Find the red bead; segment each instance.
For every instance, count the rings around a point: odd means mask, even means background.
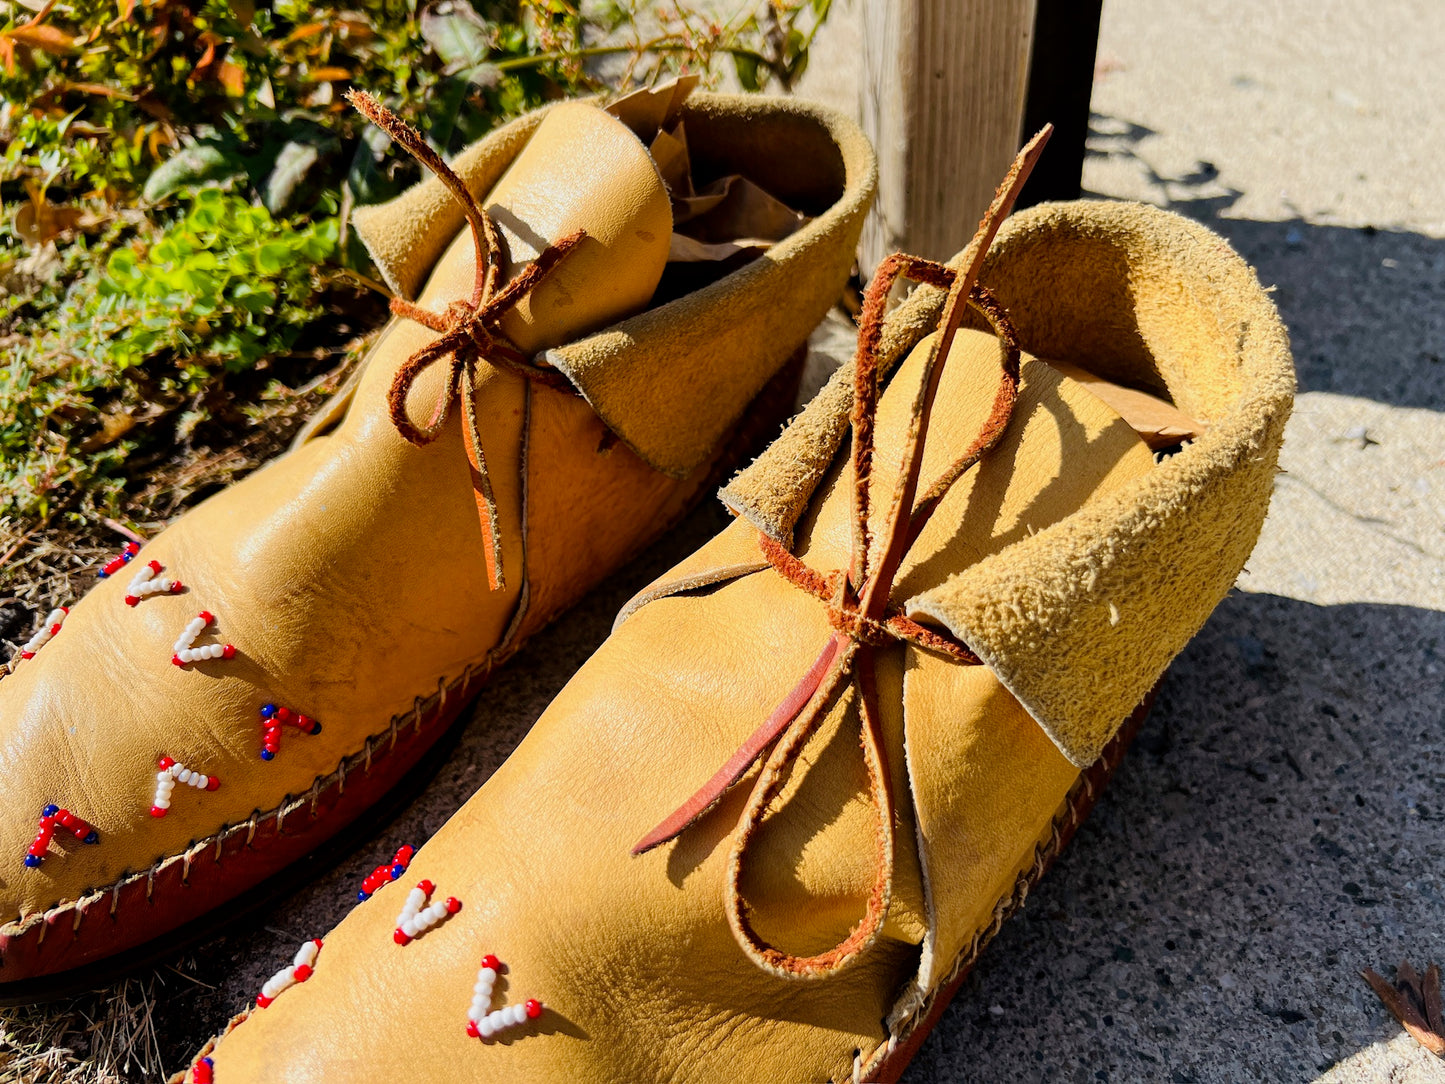
[[[462,906],[461,901],[454,897],[449,897],[446,901],[446,909],[449,914],[454,914],[460,911]]]
[[[175,665],[179,667],[185,665],[179,657],[178,654],[173,654],[171,662]]]
[[[74,830],[76,819],[69,811],[61,809],[56,815],[56,819],[65,827]]]
[[[153,574],[158,574],[163,570],[161,565],[157,560],[152,560],[147,564]]]
[[[57,623],[52,625],[50,629],[50,633],[52,636],[57,635],[59,631],[61,631],[62,627],[61,623]]]
[[[157,818],[164,817],[168,811],[164,808],[153,805],[150,810],[150,815]]]
[[[263,1009],[267,1007],[272,1003],[273,999],[262,994],[257,996],[256,1003],[257,1007]]]
[[[313,969],[309,966],[304,964],[298,966],[294,969],[293,976],[298,983],[307,981],[313,973]]]
[[[184,586],[182,582],[177,580],[178,581],[173,581],[172,585],[170,589],[170,593],[175,594],[179,593],[184,590]]]
[[[137,606],[140,600],[139,596],[127,595],[124,600],[126,605],[132,607]]]
[[[425,879],[418,883],[417,887],[423,891],[428,897],[434,892],[435,888],[434,883]]]
[[[167,770],[176,764],[174,760],[168,756],[161,756],[158,761],[158,768],[163,771]]]
[[[274,717],[278,722],[283,723],[290,721],[293,714],[289,708],[283,707],[277,707]]]
[[[312,943],[317,947],[318,951],[323,947],[323,939],[319,938],[312,938]]]
[[[233,659],[236,654],[236,648],[230,644],[226,644],[223,649],[222,659]]]
[[[481,960],[481,967],[488,968],[496,972],[500,972],[501,964],[498,958],[494,955],[488,954]]]
[[[27,660],[35,658],[35,652],[26,650],[28,651],[22,651],[21,654],[22,659]]]
[[[475,1038],[480,1037],[480,1034],[477,1023],[469,1020],[467,1025],[466,1032],[468,1036]]]
[[[63,614],[67,615],[70,611],[69,607],[65,606],[60,607]]]
[[[201,611],[198,616],[208,625],[214,623],[215,619],[214,615],[208,611]]]
[[[407,945],[412,938],[405,934],[399,927],[395,929],[393,937],[394,942],[399,945]]]
[[[530,1019],[537,1019],[542,1015],[543,1009],[542,1003],[536,999],[528,999],[525,1003],[526,1016]]]
[[[132,555],[138,553],[140,546],[138,542],[130,541],[124,545],[124,551]]]
[[[206,791],[215,791],[219,789],[221,782],[216,776],[209,776],[207,784]]]
[[[103,565],[102,573],[108,577],[118,571],[124,566],[125,562],[122,558],[115,558]]]

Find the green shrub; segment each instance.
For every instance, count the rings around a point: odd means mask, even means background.
[[[570,0],[506,0],[473,6],[456,0],[420,7],[409,0],[359,0],[349,6],[244,0],[71,0],[36,11],[11,3],[0,20],[0,299],[0,515],[42,516],[54,509],[122,514],[165,465],[183,462],[199,432],[214,446],[238,442],[257,423],[279,431],[297,420],[278,406],[295,398],[275,389],[312,383],[383,310],[358,284],[375,287],[374,272],[347,225],[351,206],[389,198],[418,177],[418,169],[341,101],[345,86],[363,86],[424,131],[436,149],[452,154],[507,117],[558,97],[607,88],[585,65],[611,53],[622,57],[624,82],[731,57],[749,88],[798,75],[828,0],[766,3],[722,25],[678,7],[645,36],[630,5],[598,5],[585,18]]]

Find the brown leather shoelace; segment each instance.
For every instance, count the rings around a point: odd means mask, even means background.
[[[1013,330],[997,301],[976,282],[986,253],[1052,131],[1047,127],[1021,150],[977,230],[970,263],[964,271],[898,253],[881,264],[868,290],[860,322],[852,415],[852,536],[849,568],[826,575],[810,568],[770,538],[760,534],[760,548],[771,566],[791,583],[825,602],[834,632],[802,679],[720,770],[685,803],[633,847],[638,855],[677,837],[713,807],[771,749],[734,838],[726,895],[731,926],[756,959],[771,969],[794,976],[818,976],[838,970],[870,944],[880,929],[891,899],[893,859],[893,801],[876,691],[876,650],[899,641],[941,653],[965,665],[980,664],[977,655],[950,635],[923,627],[889,606],[889,595],[903,559],[952,485],[998,443],[1009,424],[1018,393],[1020,354]],[[788,777],[788,770],[849,680],[856,686],[862,745],[872,801],[876,811],[876,874],[864,917],[837,946],[803,958],[765,944],[752,927],[740,889],[742,863],[749,844]],[[900,276],[948,290],[938,338],[927,360],[906,436],[903,461],[877,556],[870,530],[870,479],[879,396],[878,354],[888,295]],[[979,310],[1006,346],[999,386],[990,415],[971,444],[920,497],[918,492],[925,438],[942,371],[967,306]]]
[[[507,256],[495,224],[467,187],[418,132],[365,92],[353,90],[346,95],[353,106],[438,177],[464,209],[476,250],[475,280],[469,301],[456,300],[440,315],[399,298],[391,299],[391,312],[435,330],[440,337],[413,355],[399,368],[388,394],[389,415],[403,439],[422,447],[439,437],[454,398],[461,400],[464,417],[463,433],[484,542],[489,586],[494,591],[504,586],[498,510],[487,468],[475,406],[478,367],[485,363],[552,387],[570,390],[570,385],[558,371],[532,363],[501,330],[501,319],[554,269],[564,256],[582,242],[586,234],[580,230],[547,247],[513,281],[500,285]],[[431,364],[450,357],[450,373],[429,420],[422,427],[414,424],[407,412],[407,397],[415,381]]]

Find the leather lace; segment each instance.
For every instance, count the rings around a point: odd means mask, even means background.
[[[475,402],[479,366],[487,364],[550,387],[571,390],[566,378],[554,369],[533,363],[503,332],[500,321],[586,237],[580,229],[547,247],[517,276],[502,286],[503,268],[508,261],[504,243],[490,215],[477,202],[466,185],[417,132],[366,92],[353,90],[346,95],[351,104],[430,171],[447,187],[464,211],[476,247],[475,278],[470,299],[454,301],[442,315],[395,297],[389,306],[395,315],[421,324],[438,333],[440,337],[411,356],[396,373],[388,395],[389,415],[402,438],[420,447],[436,440],[447,420],[452,399],[460,399],[464,417],[463,432],[484,543],[489,586],[493,591],[505,587],[497,506],[486,463]],[[407,411],[407,398],[415,381],[428,367],[449,357],[449,375],[426,424],[414,425]]]
[[[725,896],[730,924],[749,955],[766,969],[789,976],[814,977],[836,972],[874,942],[891,900],[893,861],[893,799],[877,694],[876,651],[897,642],[907,642],[967,665],[978,665],[979,657],[951,635],[922,626],[889,606],[889,594],[904,558],[953,484],[999,443],[1011,419],[1018,394],[1020,355],[1016,335],[998,302],[977,283],[984,256],[1052,131],[1047,126],[1019,153],[974,236],[971,259],[964,270],[897,253],[879,267],[868,290],[860,320],[852,414],[852,535],[849,567],[825,575],[809,567],[774,540],[760,534],[759,545],[770,566],[791,583],[825,603],[833,632],[804,676],[762,724],[704,786],[632,848],[637,855],[672,840],[696,822],[767,753],[733,841]],[[797,956],[767,944],[755,931],[739,884],[748,847],[786,781],[792,764],[850,681],[856,691],[863,752],[876,819],[876,873],[863,918],[837,946],[812,956]],[[878,355],[889,293],[900,276],[948,290],[939,335],[927,359],[904,442],[904,456],[883,531],[876,545],[870,528],[870,483],[880,386]],[[967,306],[981,312],[1005,346],[998,387],[989,416],[968,448],[920,496],[919,485],[924,443],[943,368]]]

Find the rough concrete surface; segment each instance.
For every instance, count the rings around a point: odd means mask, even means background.
[[[1445,95],[1445,20],[1435,0],[1290,0],[1264,5],[1234,0],[1106,0],[1086,188],[1100,196],[1149,200],[1200,219],[1226,235],[1271,286],[1294,338],[1302,387],[1271,515],[1248,573],[1170,672],[1142,736],[1076,841],[986,953],[907,1074],[907,1081],[1445,1081],[1445,1066],[1408,1038],[1357,976],[1360,968],[1445,962],[1445,290],[1445,163],[1437,117]],[[268,912],[261,929],[248,924],[192,954],[209,991],[172,976],[179,997],[163,999],[155,1023],[177,1055],[246,1001],[301,939],[327,929],[350,905],[358,880],[403,842],[425,840],[500,763],[574,669],[601,642],[620,603],[723,525],[721,512],[708,506],[518,656],[495,680],[439,776],[374,842]]]
[[[1445,14],[1437,3],[1297,0],[1265,5],[1231,1],[1105,0],[1085,187],[1092,195],[1147,200],[1197,218],[1224,234],[1259,272],[1291,329],[1301,388],[1269,520],[1240,586],[1171,669],[1149,723],[1088,825],[987,954],[910,1070],[908,1081],[1444,1081],[1445,1065],[1405,1035],[1359,978],[1360,968],[1445,960],[1445,412],[1445,188],[1438,113],[1445,96]]]

